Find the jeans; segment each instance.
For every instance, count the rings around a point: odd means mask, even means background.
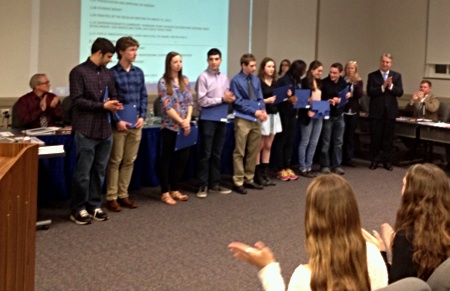
[[[221,177],[220,166],[220,161],[226,133],[226,123],[222,122],[205,120],[200,120],[199,127],[201,137],[200,152],[198,167],[198,178],[200,187],[205,186],[213,187],[220,184]]]
[[[88,138],[78,132],[75,132],[75,142],[77,150],[77,158],[72,185],[72,194],[71,207],[72,211],[80,211],[84,209],[93,209],[101,207],[101,196],[102,186],[104,181],[106,169],[112,146],[112,136],[104,139],[94,139]]]
[[[322,133],[322,146],[320,154],[320,162],[322,167],[330,167],[330,143],[333,147],[331,151],[331,167],[335,168],[340,166],[342,162],[342,152],[343,138],[345,127],[345,123],[343,115],[337,116],[330,116],[329,120],[324,120],[323,124]]]
[[[308,125],[300,124],[301,136],[300,144],[298,149],[299,153],[299,157],[300,169],[302,171],[311,170],[314,156],[318,141],[321,133],[323,120],[319,119],[311,119]]]

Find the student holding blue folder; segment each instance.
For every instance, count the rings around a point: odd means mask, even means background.
[[[267,119],[267,114],[265,109],[256,108],[259,106],[251,106],[259,103],[264,104],[261,88],[260,79],[253,75],[256,69],[256,58],[251,54],[247,53],[240,58],[241,71],[233,77],[230,83],[230,89],[236,97],[234,106],[236,111],[245,115],[257,117],[257,121],[252,121],[242,118],[236,116],[234,121],[235,143],[235,149],[233,153],[233,164],[234,172],[233,176],[234,190],[238,193],[243,195],[248,193],[246,188],[262,190],[263,186],[255,183],[254,178],[256,159],[259,148],[261,136],[261,131],[260,122]],[[245,167],[244,164],[244,156],[245,158]]]
[[[256,162],[255,177],[254,179],[256,183],[265,186],[273,186],[277,184],[271,180],[268,173],[271,149],[274,138],[276,134],[282,131],[281,123],[278,111],[278,107],[274,104],[276,97],[274,93],[276,78],[276,70],[275,61],[267,56],[261,62],[258,73],[258,77],[260,78],[262,91],[268,119],[264,121],[261,124],[262,135],[261,142]]]
[[[299,109],[298,117],[300,124],[301,138],[298,150],[299,154],[300,174],[305,177],[309,178],[313,178],[317,175],[312,170],[313,159],[322,128],[322,119],[311,118],[316,114],[310,109],[305,109]],[[321,62],[317,60],[310,63],[306,77],[302,79],[302,87],[307,88],[311,90],[311,95],[310,102],[315,101],[320,101],[322,93],[321,87],[322,85],[322,81],[320,77],[323,71],[323,66]]]
[[[176,205],[176,200],[181,201],[188,201],[188,196],[179,192],[179,183],[185,168],[186,163],[189,157],[189,147],[181,149],[175,152],[175,147],[177,136],[177,132],[182,128],[186,136],[190,134],[190,124],[193,107],[193,100],[188,79],[182,73],[182,58],[180,54],[176,52],[170,52],[166,55],[165,66],[165,71],[163,76],[158,83],[158,93],[161,98],[162,113],[161,128],[162,149],[161,158],[161,173],[160,177],[161,187],[161,201],[169,205]],[[172,162],[176,157],[176,164]]]
[[[107,208],[111,211],[117,212],[121,211],[121,207],[132,208],[136,208],[137,204],[129,198],[128,189],[132,174],[134,164],[141,140],[142,130],[147,109],[147,93],[144,78],[144,74],[142,70],[132,64],[136,59],[139,43],[130,36],[119,38],[116,43],[116,51],[119,61],[115,66],[111,69],[114,75],[118,100],[124,105],[124,109],[116,113],[112,119],[113,137],[113,144],[107,170]]]
[[[220,186],[221,177],[220,166],[220,161],[226,134],[226,124],[229,104],[235,101],[235,95],[229,89],[230,85],[227,76],[221,73],[219,69],[222,61],[220,49],[214,48],[208,51],[207,56],[208,68],[197,77],[196,90],[198,97],[198,104],[201,110],[199,124],[199,128],[201,137],[200,150],[200,155],[198,165],[198,173],[199,189],[197,193],[197,197],[202,198],[207,198],[208,191],[212,193],[227,194],[231,193],[231,190]],[[214,108],[220,109],[212,115],[211,118],[204,118],[204,114],[207,110],[211,110]],[[220,107],[224,107],[223,114]],[[216,116],[216,120],[212,119]]]
[[[288,91],[286,100],[278,104],[278,108],[283,131],[276,134],[276,155],[278,178],[282,181],[298,180],[298,177],[291,168],[291,161],[294,141],[296,128],[296,117],[297,111],[294,107],[298,100],[294,93],[295,93],[295,89],[302,89],[301,78],[304,74],[306,70],[306,63],[301,60],[295,60],[291,65],[286,74],[277,81],[276,87],[282,87],[288,85],[292,88]]]
[[[330,102],[330,117],[322,122],[323,124],[321,140],[322,147],[320,153],[321,172],[327,174],[332,171],[341,175],[345,174],[345,171],[341,168],[342,158],[342,152],[343,138],[345,127],[345,123],[343,114],[344,110],[344,107],[339,107],[339,103],[343,100],[339,96],[341,91],[343,91],[348,85],[347,83],[341,75],[343,68],[342,64],[338,63],[333,63],[330,68],[328,77],[323,80],[322,85],[322,100]],[[344,98],[350,97],[348,90]],[[333,146],[330,152],[331,144]]]

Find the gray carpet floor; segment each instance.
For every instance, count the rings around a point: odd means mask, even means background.
[[[95,222],[86,226],[78,226],[68,220],[68,203],[60,203],[41,209],[42,216],[53,219],[53,223],[48,231],[37,231],[36,256],[36,273],[35,284],[36,290],[261,290],[256,268],[234,259],[226,246],[232,241],[241,241],[251,244],[261,240],[271,247],[281,265],[286,283],[295,269],[301,263],[308,262],[304,247],[304,211],[305,191],[311,179],[300,177],[298,181],[278,182],[277,186],[267,187],[263,190],[250,190],[246,196],[233,193],[227,195],[211,194],[205,199],[198,199],[195,195],[197,188],[194,180],[185,182],[183,191],[191,196],[189,200],[170,207],[156,200],[160,188],[145,188],[131,193],[131,197],[140,205],[135,209],[125,209],[118,213],[110,213],[109,221]],[[368,169],[368,162],[357,161],[358,168],[346,168],[345,178],[350,181],[357,195],[363,225],[367,230],[378,229],[380,224],[386,222],[393,223],[400,198],[402,180],[407,167],[394,167],[392,173],[381,168],[374,171]],[[224,186],[231,186],[231,177],[224,175]]]

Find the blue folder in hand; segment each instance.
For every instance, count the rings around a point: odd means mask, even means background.
[[[273,104],[278,104],[282,102],[287,98],[288,98],[287,93],[287,92],[290,88],[290,85],[287,85],[282,87],[276,88],[274,90],[274,94],[276,97],[276,98]]]
[[[339,104],[336,106],[339,108],[343,107],[344,105],[348,103],[348,98],[347,100],[346,95],[349,91],[349,87],[347,86],[346,88],[339,92],[339,96],[337,96],[341,99]]]
[[[239,110],[234,110],[233,114],[234,112],[235,117],[237,117],[251,121],[256,122],[258,118],[253,115],[251,115],[238,111]],[[248,106],[256,110],[260,110],[265,108],[265,107],[264,103],[251,100],[244,100],[247,106]]]
[[[193,124],[191,124],[190,130],[190,134],[186,136],[184,134],[184,129],[180,129],[177,134],[176,142],[175,147],[175,151],[188,147],[192,146],[196,144],[198,139],[198,126]]]
[[[103,103],[107,103],[106,102],[109,97],[109,93],[107,85],[104,90],[103,99]],[[111,123],[111,116],[109,110],[107,113],[108,122]]]
[[[330,114],[330,105],[328,101],[312,101],[312,108],[311,110],[316,114],[311,118],[316,119],[328,119]]]
[[[130,123],[132,124],[126,127],[129,128],[135,128],[135,125],[137,121],[137,108],[135,104],[124,104],[123,107],[124,107],[123,110],[117,111],[117,114],[120,119],[120,120],[125,121]]]
[[[307,89],[296,89],[295,91],[295,95],[297,98],[298,99],[296,105],[295,103],[294,108],[310,108],[310,106],[308,103],[308,99],[309,99],[311,94],[311,90]]]
[[[223,103],[215,106],[205,107],[201,107],[200,120],[218,121],[223,122],[227,122],[228,111],[229,105],[228,103]]]

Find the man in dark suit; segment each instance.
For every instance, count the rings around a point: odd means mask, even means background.
[[[368,74],[367,93],[370,98],[369,115],[370,122],[371,144],[370,148],[371,162],[369,168],[373,170],[377,168],[379,162],[383,162],[383,167],[387,170],[392,171],[392,166],[391,161],[393,149],[393,144],[395,128],[395,119],[398,115],[398,105],[397,98],[403,96],[403,91],[401,74],[390,70],[392,63],[392,56],[389,54],[383,54],[380,58],[380,69]]]

